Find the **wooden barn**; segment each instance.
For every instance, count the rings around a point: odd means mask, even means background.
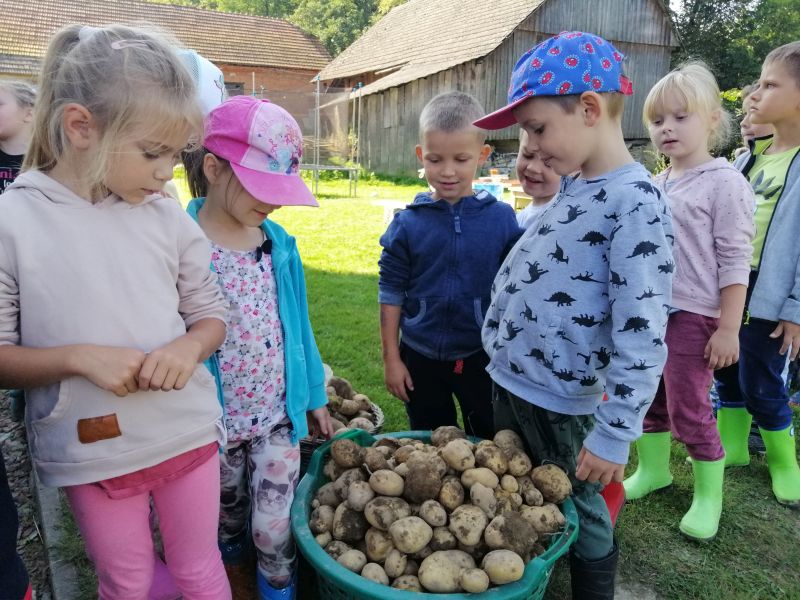
[[[475,95],[489,111],[505,105],[510,74],[518,56],[541,40],[564,30],[582,30],[596,33],[608,39],[627,56],[625,68],[634,85],[634,96],[628,101],[623,118],[625,137],[635,145],[648,137],[640,118],[644,99],[653,84],[668,71],[672,52],[678,42],[666,5],[660,0],[420,0],[410,0],[391,11],[323,69],[319,78],[327,85],[350,88],[361,83],[361,164],[370,170],[387,173],[413,173],[418,167],[413,149],[418,139],[417,123],[422,107],[436,94],[455,88]],[[514,127],[491,133],[489,142],[500,152],[516,152],[519,128]]]

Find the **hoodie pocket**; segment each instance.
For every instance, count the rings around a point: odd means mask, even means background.
[[[473,299],[473,306],[475,321],[479,328],[483,327],[485,316],[482,304],[482,300],[479,296]]]
[[[418,310],[414,316],[408,316],[408,309],[404,306],[403,313],[403,318],[400,326],[412,327],[420,323],[425,318],[427,311],[427,302],[423,297],[418,300]]]
[[[49,413],[30,422],[34,429],[46,428],[58,422],[68,414],[73,399],[74,377],[61,381],[58,385],[58,393],[57,400]]]

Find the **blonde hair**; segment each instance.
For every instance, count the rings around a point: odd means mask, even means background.
[[[39,97],[34,118],[33,134],[23,167],[50,171],[70,148],[63,127],[64,108],[69,104],[78,103],[89,111],[100,132],[100,142],[96,151],[89,159],[89,170],[81,175],[83,180],[93,191],[105,190],[103,184],[113,156],[125,142],[148,139],[158,140],[177,132],[200,139],[202,135],[202,113],[196,98],[195,83],[174,50],[178,46],[170,35],[151,26],[110,25],[98,28],[73,24],[60,29],[51,40],[43,62],[39,80]]]
[[[720,90],[715,77],[706,65],[699,61],[692,61],[681,65],[669,73],[656,83],[646,97],[643,110],[644,125],[648,127],[665,105],[670,97],[676,97],[687,112],[699,114],[710,121],[713,115],[718,114],[719,118],[709,137],[709,149],[722,147],[729,138],[732,130],[732,116],[722,107]]]
[[[12,95],[19,106],[25,108],[33,108],[36,100],[36,91],[33,85],[23,81],[11,80],[0,80],[0,89],[7,92]]]

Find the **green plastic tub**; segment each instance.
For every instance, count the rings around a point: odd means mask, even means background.
[[[420,593],[398,590],[372,582],[342,567],[318,545],[308,525],[311,510],[310,505],[315,493],[327,480],[322,471],[324,463],[332,442],[327,442],[314,452],[306,474],[299,484],[291,511],[291,524],[294,537],[298,547],[317,577],[318,596],[322,600],[398,600],[447,598],[447,600],[539,600],[543,598],[555,561],[565,553],[578,535],[578,516],[572,500],[567,498],[561,507],[566,519],[565,530],[553,538],[546,552],[530,561],[526,566],[523,577],[519,581],[493,588],[479,594],[442,594]],[[342,434],[362,446],[369,446],[382,437],[399,437],[419,439],[430,443],[430,431],[398,432],[373,437],[366,432],[358,430]]]

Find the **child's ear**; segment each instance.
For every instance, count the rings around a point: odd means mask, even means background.
[[[480,166],[484,164],[488,158],[492,151],[492,147],[488,144],[484,144],[482,148],[479,156],[478,165]]]
[[[77,103],[69,103],[64,106],[62,121],[64,133],[72,146],[77,149],[84,150],[88,148],[93,138],[95,126],[92,115],[86,107]]]
[[[416,156],[421,165],[423,162],[423,150],[421,145],[416,145],[415,150]]]
[[[222,165],[215,155],[209,152],[203,156],[203,173],[210,184],[214,184],[221,174],[222,170]]]
[[[607,109],[599,95],[596,92],[590,91],[581,94],[578,109],[581,111],[584,122],[587,127],[592,127],[597,124],[600,118]]]
[[[719,124],[722,116],[720,111],[721,110],[717,109],[712,112],[710,116],[710,120],[711,130],[714,131]]]

